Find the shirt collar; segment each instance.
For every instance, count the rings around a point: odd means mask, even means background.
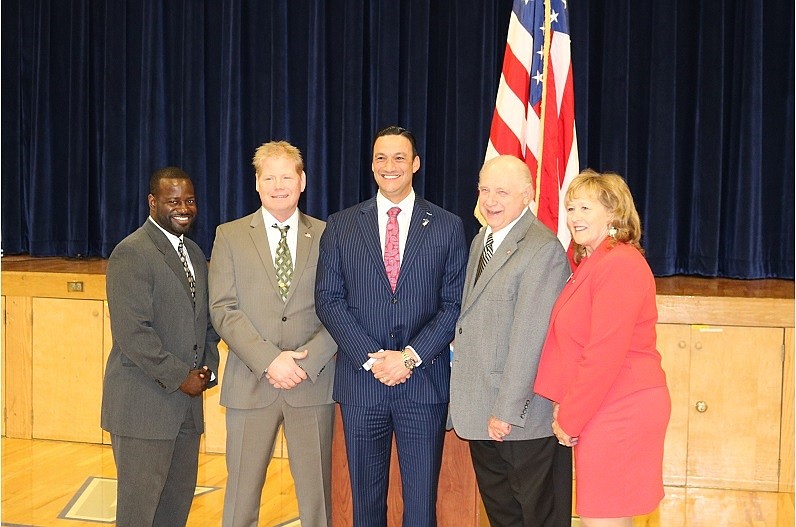
[[[409,194],[400,202],[396,204],[391,201],[387,198],[379,191],[377,192],[376,199],[377,208],[380,215],[386,214],[389,209],[396,206],[400,208],[402,213],[406,212],[411,214],[414,204],[416,195],[413,189],[411,189]]]
[[[514,226],[529,210],[529,208],[525,207],[520,215],[511,222],[497,232],[493,232],[491,227],[487,226],[484,241],[486,238],[491,233],[493,237],[493,248],[497,248],[500,244],[503,241]]]
[[[152,216],[148,216],[148,220],[152,222],[160,231],[164,233],[170,242],[176,250],[179,244],[179,243],[183,241],[183,235],[177,236],[166,230],[157,223]]]
[[[261,206],[261,210],[264,223],[267,227],[271,227],[275,224],[281,227],[286,225],[290,227],[289,232],[297,232],[298,222],[298,218],[299,212],[297,207],[290,217],[284,222],[279,222],[268,210]]]

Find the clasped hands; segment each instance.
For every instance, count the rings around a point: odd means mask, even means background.
[[[179,388],[183,392],[192,397],[200,396],[204,390],[205,391],[212,375],[212,373],[207,366],[204,366],[200,369],[193,369],[189,371],[188,375]]]
[[[574,447],[578,442],[578,437],[571,437],[562,429],[557,420],[560,403],[553,403],[553,416],[552,429],[560,444],[569,447]]]
[[[299,366],[296,361],[306,358],[308,354],[308,349],[300,352],[289,350],[282,351],[272,362],[268,367],[266,371],[266,377],[271,385],[277,388],[287,390],[293,388],[308,378],[306,371]]]
[[[393,386],[406,382],[412,374],[412,370],[405,366],[402,351],[392,350],[386,350],[368,354],[368,358],[377,359],[371,368],[371,372],[377,380],[388,386]]]

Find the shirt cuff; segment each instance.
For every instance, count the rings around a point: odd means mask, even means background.
[[[370,371],[372,367],[379,359],[373,358],[369,358],[366,362],[362,364],[362,368],[367,371]],[[385,349],[381,349],[377,351],[382,353]]]

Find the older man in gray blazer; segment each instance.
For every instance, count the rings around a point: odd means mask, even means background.
[[[149,217],[140,228],[119,243],[112,252],[107,269],[107,294],[113,342],[104,377],[101,424],[110,434],[117,471],[117,501],[116,524],[121,527],[172,527],[185,525],[194,495],[197,473],[200,436],[204,429],[202,391],[216,384],[214,373],[218,366],[218,337],[208,320],[207,261],[200,248],[184,235],[193,223],[197,210],[193,184],[185,172],[173,166],[155,171],[150,180]]]
[[[217,227],[210,265],[210,308],[213,324],[230,349],[221,386],[221,404],[226,407],[227,436],[226,453],[228,474],[223,515],[223,526],[257,526],[261,495],[279,426],[283,423],[290,454],[289,461],[295,485],[301,524],[316,527],[331,525],[331,448],[334,414],[332,387],[334,377],[336,345],[315,314],[314,289],[320,239],[325,223],[302,213],[297,209],[300,194],[305,190],[306,178],[300,151],[286,141],[261,144],[254,155],[255,185],[263,205],[257,212]]]
[[[472,241],[467,269],[460,316],[457,323],[452,365],[450,410],[452,423],[458,436],[468,440],[479,488],[491,526],[569,526],[571,521],[571,459],[569,450],[559,445],[551,432],[552,415],[550,402],[533,394],[533,386],[552,307],[570,272],[565,252],[554,234],[527,209],[533,197],[529,168],[520,160],[511,156],[500,156],[485,163],[479,177],[479,209],[488,224]]]

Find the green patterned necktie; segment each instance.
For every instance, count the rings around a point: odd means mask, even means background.
[[[272,226],[280,231],[281,236],[277,246],[274,263],[280,292],[283,302],[287,298],[292,278],[293,270],[292,256],[287,241],[287,232],[290,227],[288,225],[281,227],[276,224]]]

